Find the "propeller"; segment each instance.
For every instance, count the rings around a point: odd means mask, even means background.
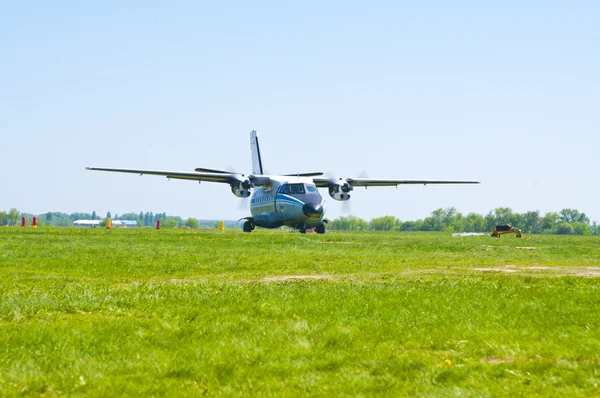
[[[340,210],[342,214],[347,214],[345,215],[351,214],[352,210],[352,205],[350,200],[346,200],[348,201],[343,201],[341,205],[341,210]]]
[[[342,202],[342,204],[341,213],[346,214],[351,214],[352,210],[352,207],[351,200],[350,200]],[[368,179],[369,177],[368,173],[364,170],[359,174],[358,178],[361,179]],[[349,192],[347,186],[342,186],[341,190],[346,193]]]
[[[239,198],[238,205],[238,210],[243,211],[249,211],[250,197],[246,198]],[[247,189],[252,188],[253,186],[252,182],[248,179],[246,179],[241,184],[242,188]],[[235,168],[235,167],[229,165],[226,169],[229,173],[234,174],[239,174]]]
[[[240,198],[238,206],[238,210],[243,210],[247,211],[249,208],[249,202],[250,198],[249,197],[247,198]]]

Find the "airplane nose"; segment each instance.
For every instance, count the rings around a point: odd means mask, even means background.
[[[305,204],[302,209],[304,214],[310,219],[315,220],[320,220],[323,215],[324,209],[322,205],[318,204]]]

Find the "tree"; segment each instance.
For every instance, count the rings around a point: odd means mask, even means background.
[[[505,207],[499,207],[495,209],[494,208],[494,213],[497,224],[509,224],[513,222],[514,216],[511,208]]]
[[[167,229],[175,228],[179,225],[178,224],[176,220],[172,218],[168,218],[168,219],[162,222],[161,225],[163,227]]]
[[[590,227],[587,223],[581,222],[575,222],[570,225],[572,225],[574,234],[579,235],[591,235],[592,231]]]
[[[92,215],[88,213],[71,213],[69,216],[69,217],[72,221],[81,220],[90,220],[92,219]]]
[[[557,225],[556,230],[556,234],[559,234],[570,235],[574,233],[574,229],[572,225],[565,221],[560,221]]]
[[[109,210],[106,215],[106,218],[113,218],[111,217],[111,213]]]
[[[341,217],[337,219],[333,220],[331,229],[336,230],[366,230],[368,223],[364,220],[352,215],[347,216],[349,217]]]
[[[8,216],[10,223],[11,226],[18,225],[19,220],[21,215],[19,210],[15,208],[11,208],[9,211]]]
[[[369,229],[377,231],[392,231],[396,229],[396,225],[399,224],[398,220],[392,216],[382,216],[384,217],[375,218],[370,221],[369,225]]]
[[[195,218],[191,217],[189,217],[186,222],[185,225],[193,229],[198,229],[199,225],[199,221]]]
[[[92,214],[92,218],[90,219],[94,220],[97,220],[97,216],[96,211],[93,211]]]
[[[7,225],[8,221],[9,221],[9,217],[8,213],[4,211],[0,211],[0,226],[4,226]]]
[[[492,211],[491,211],[486,214],[484,218],[486,227],[485,228],[486,231],[492,231],[498,223],[496,217]]]
[[[550,212],[545,214],[541,221],[541,228],[542,232],[549,233],[555,233],[556,231],[557,224],[560,219],[560,215],[554,212]]]
[[[580,213],[578,210],[572,209],[567,208],[562,210],[559,212],[561,220],[570,223],[579,222],[589,224],[590,222],[589,218],[584,213]]]
[[[399,226],[399,230],[402,231],[420,231],[423,224],[423,220],[418,220],[416,221],[408,221],[404,222]]]
[[[457,211],[455,207],[447,207],[449,208],[435,210],[432,215],[436,221],[437,227],[439,231],[449,230],[453,230],[459,227],[458,222],[462,219],[462,215]]]
[[[129,213],[125,213],[120,215],[119,218],[121,220],[127,220],[134,221],[138,220],[138,214],[136,213],[131,212]],[[117,216],[114,217],[117,218]]]
[[[534,211],[529,211],[521,215],[521,223],[517,226],[526,232],[536,234],[541,232],[541,219],[539,210]]]
[[[486,222],[483,216],[471,212],[461,219],[460,222],[461,227],[460,230],[464,231],[477,232],[481,232],[486,231]]]

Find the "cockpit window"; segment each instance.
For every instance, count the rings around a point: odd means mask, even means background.
[[[305,192],[304,184],[300,183],[293,183],[295,184],[290,184],[284,185],[281,189],[280,193],[285,194],[304,194]]]
[[[316,185],[306,184],[306,192],[309,194],[313,194],[318,192],[317,189]]]

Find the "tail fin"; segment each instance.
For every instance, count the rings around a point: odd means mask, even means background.
[[[252,173],[256,175],[263,175],[263,169],[260,151],[257,134],[257,133],[254,129],[250,134],[250,139],[252,158]]]

